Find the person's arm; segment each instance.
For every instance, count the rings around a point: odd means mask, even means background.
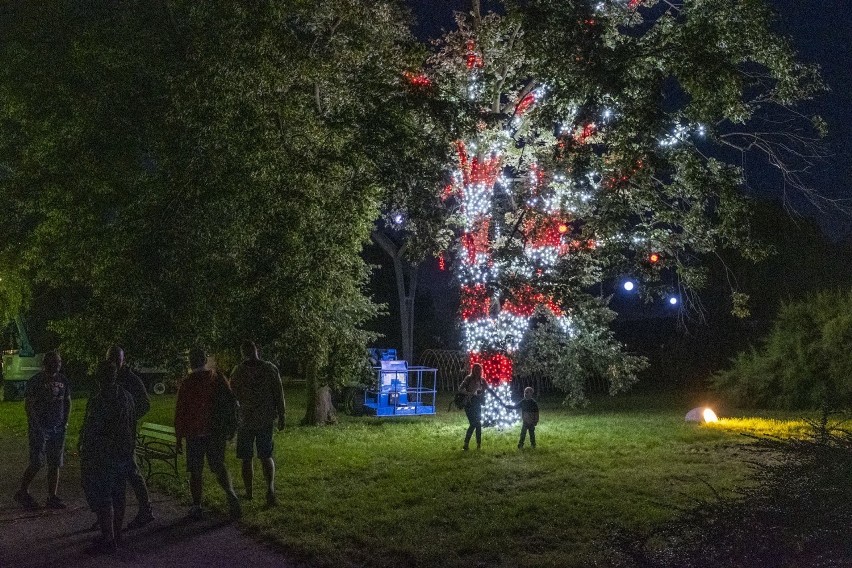
[[[186,402],[186,396],[183,383],[178,389],[177,398],[175,409],[175,413],[174,424],[176,440],[176,451],[181,454],[183,450],[183,439],[185,438]]]
[[[503,406],[508,409],[516,409],[514,410],[520,409],[522,405],[522,401],[518,401],[517,403],[508,403],[510,404],[503,403]]]
[[[272,365],[272,370],[275,372],[271,375],[274,377],[272,381],[273,394],[278,418],[278,429],[283,430],[285,426],[286,405],[284,396],[282,380],[281,379],[280,374],[276,366]]]
[[[138,420],[150,411],[150,399],[142,379],[130,370],[126,369],[127,377],[125,383],[128,387],[129,393],[133,399],[135,415],[135,419]]]
[[[35,377],[29,379],[25,388],[25,396],[24,403],[25,413],[29,423],[32,419],[35,393],[36,386],[35,385]]]
[[[65,384],[65,394],[63,403],[64,415],[64,426],[67,428],[69,422],[71,409],[71,387],[69,382],[66,377],[64,382]]]

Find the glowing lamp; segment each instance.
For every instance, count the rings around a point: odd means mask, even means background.
[[[675,306],[679,303],[678,298],[676,297],[670,297],[668,301],[670,305]]]
[[[404,220],[404,216],[400,213],[398,213],[394,215],[392,219],[394,223],[398,225],[402,224]]]
[[[561,234],[565,234],[568,230],[568,225],[563,223],[558,226],[558,232]]]
[[[633,282],[629,280],[623,283],[623,286],[624,290],[629,292],[634,290],[635,286],[634,282]]]
[[[650,255],[649,260],[651,263],[655,263],[659,262],[660,258],[659,254],[654,253]]]
[[[685,421],[693,423],[705,423],[718,422],[718,417],[712,409],[708,407],[695,407],[686,414]]]

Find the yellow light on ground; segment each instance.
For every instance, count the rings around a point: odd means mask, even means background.
[[[714,411],[709,408],[705,408],[703,412],[703,417],[705,422],[718,422],[718,418]]]

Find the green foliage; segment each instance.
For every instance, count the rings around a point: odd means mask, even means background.
[[[852,337],[852,291],[827,291],[816,294],[810,299],[786,304],[782,307],[768,336],[759,347],[753,347],[739,354],[730,369],[718,374],[715,379],[716,388],[731,397],[738,406],[795,409],[824,407],[829,408],[846,408],[852,403],[852,357],[849,350]]]
[[[55,314],[53,324],[68,355],[94,363],[108,343],[120,342],[136,357],[160,362],[196,342],[220,352],[232,350],[246,337],[263,344],[266,357],[312,358],[308,365],[317,385],[346,379],[352,358],[341,353],[361,353],[369,336],[361,326],[377,309],[363,293],[368,270],[359,255],[383,199],[381,153],[368,139],[388,140],[391,120],[377,121],[385,102],[405,99],[399,83],[413,42],[397,3],[342,0],[290,1],[250,4],[235,1],[150,3],[127,0],[117,4],[53,1],[9,7],[0,23],[0,166],[0,199],[10,207],[0,228],[0,255],[20,254],[21,279],[66,299],[67,313]]]
[[[637,374],[648,366],[645,358],[626,353],[608,326],[616,315],[601,302],[593,301],[572,313],[576,325],[566,331],[548,311],[540,310],[541,321],[527,335],[516,358],[517,372],[520,376],[533,375],[546,378],[567,395],[565,400],[571,407],[586,406],[589,402],[586,389],[591,381],[603,378],[611,395],[626,391],[638,380]]]

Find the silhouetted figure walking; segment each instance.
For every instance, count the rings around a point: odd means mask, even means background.
[[[231,386],[240,405],[240,425],[237,435],[237,456],[242,462],[242,473],[245,489],[245,498],[251,500],[253,496],[253,459],[255,447],[263,469],[266,485],[266,498],[268,506],[275,506],[277,502],[274,488],[275,464],[272,456],[274,448],[273,437],[276,420],[279,432],[285,428],[285,402],[280,374],[276,366],[271,363],[260,359],[257,347],[253,342],[247,341],[241,345],[241,352],[244,360],[235,367],[231,375]]]
[[[134,456],[136,432],[135,404],[132,395],[116,383],[118,371],[113,363],[105,361],[99,365],[96,375],[100,389],[88,402],[79,444],[81,463],[81,481],[90,509],[97,514],[101,537],[87,552],[91,553],[113,553],[120,539],[125,511],[126,483],[136,468]]]
[[[218,398],[230,396],[233,401],[233,395],[225,377],[215,371],[206,369],[207,355],[201,348],[193,348],[189,354],[190,372],[181,384],[178,393],[175,415],[175,427],[178,452],[183,452],[183,443],[186,439],[186,455],[187,469],[190,475],[190,488],[193,504],[189,512],[189,517],[195,519],[202,518],[203,465],[206,456],[209,467],[226,494],[232,519],[241,517],[241,507],[233,488],[230,476],[224,464],[228,433],[224,431],[222,424],[217,423],[218,418],[215,406]]]

